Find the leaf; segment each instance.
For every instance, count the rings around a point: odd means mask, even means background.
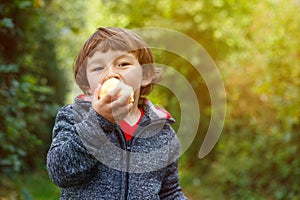
[[[32,6],[32,2],[28,1],[17,1],[16,3],[19,9],[23,9],[30,8]]]
[[[0,73],[18,73],[19,71],[19,66],[16,64],[10,64],[8,65],[0,65]]]
[[[5,18],[7,17],[3,18],[0,22],[0,27],[4,27],[12,29],[15,27],[13,20],[10,18]]]

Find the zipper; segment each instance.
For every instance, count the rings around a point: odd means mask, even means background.
[[[130,159],[133,143],[136,138],[142,133],[145,128],[149,128],[148,125],[153,126],[159,124],[163,122],[167,122],[167,121],[171,122],[174,120],[167,118],[160,118],[158,119],[150,120],[150,119],[143,122],[141,124],[142,127],[137,129],[137,131],[134,135],[132,139],[127,141],[123,132],[119,125],[117,127],[118,130],[121,135],[123,144],[125,144],[126,156],[126,161],[125,182],[125,186],[124,199],[126,200],[128,199],[129,185],[129,179],[130,163]]]
[[[126,178],[125,183],[126,181],[125,194],[125,199],[129,198],[128,197],[129,187],[129,179],[130,163],[130,157],[132,144],[132,140],[127,141],[125,142],[126,146],[126,172],[125,172],[126,174]],[[125,139],[125,136],[124,137]]]
[[[117,129],[118,131],[121,135],[122,141],[125,146],[126,154],[125,158],[126,160],[125,172],[122,173],[125,173],[125,181],[124,192],[122,192],[124,199],[125,200],[129,199],[128,198],[129,184],[129,179],[130,161],[130,157],[132,142],[132,140],[126,141],[125,135],[124,134],[122,130],[118,124]]]

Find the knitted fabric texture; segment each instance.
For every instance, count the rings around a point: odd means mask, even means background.
[[[80,199],[137,200],[141,199],[146,200],[166,199],[167,200],[182,200],[186,198],[182,192],[179,182],[178,174],[179,142],[174,130],[171,128],[170,123],[174,122],[172,118],[162,118],[160,113],[149,101],[142,106],[145,113],[132,140],[126,141],[123,133],[118,125],[110,122],[95,112],[91,107],[91,103],[77,98],[73,104],[62,107],[58,112],[53,130],[52,142],[47,155],[47,167],[50,177],[55,184],[61,188],[61,192],[60,199]]]

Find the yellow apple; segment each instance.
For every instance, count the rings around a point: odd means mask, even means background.
[[[111,78],[107,80],[106,80],[101,87],[101,89],[99,93],[99,99],[103,98],[105,94],[106,94],[114,89],[119,85],[120,85],[121,89],[118,95],[118,97],[119,97],[126,94],[130,94],[130,96],[128,102],[134,102],[134,92],[132,87],[127,85],[123,82],[116,78]]]

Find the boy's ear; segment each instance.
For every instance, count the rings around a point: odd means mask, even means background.
[[[149,72],[144,72],[143,75],[142,84],[141,85],[142,87],[146,87],[148,85],[152,82],[152,74]]]

